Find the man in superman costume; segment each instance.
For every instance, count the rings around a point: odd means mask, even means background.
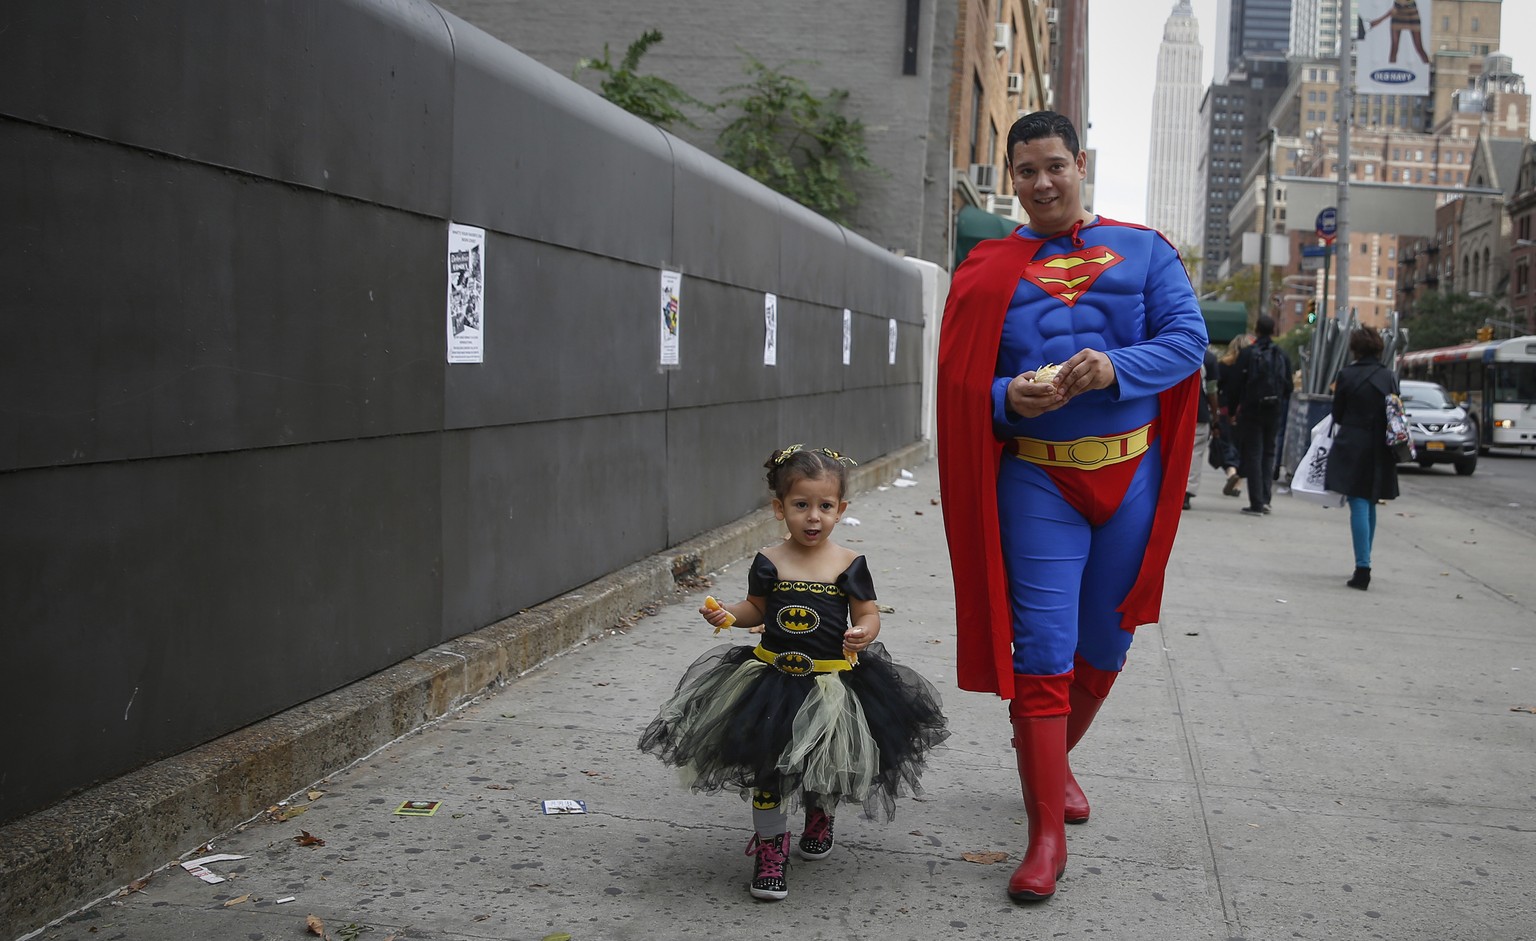
[[[1208,340],[1198,301],[1176,250],[1155,230],[1100,218],[1082,209],[1081,190],[1087,163],[1070,120],[1053,112],[1037,112],[1017,120],[1008,135],[1008,168],[1030,221],[1009,237],[979,243],[954,275],[941,328],[938,376],[938,458],[955,589],[960,687],[1007,698],[1029,827],[1029,848],[1008,886],[1015,901],[1039,900],[1052,895],[1066,864],[1065,822],[1086,822],[1090,807],[1068,768],[1067,753],[1084,735],[1123,666],[1135,626],[1158,620],[1165,568],[1178,522],[1191,454],[1200,366]],[[1051,381],[1035,382],[1037,367],[1060,362]]]

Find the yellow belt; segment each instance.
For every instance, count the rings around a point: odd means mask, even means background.
[[[759,659],[790,675],[806,675],[814,673],[824,673],[851,670],[853,665],[846,659],[819,660],[799,651],[772,652],[759,645],[754,652]]]
[[[1050,441],[1025,437],[1017,437],[1009,440],[1005,446],[1007,452],[1022,460],[1044,466],[1067,467],[1089,470],[1120,463],[1137,457],[1147,450],[1151,439],[1151,425],[1147,424],[1127,433],[1111,436],[1090,436],[1068,441]]]

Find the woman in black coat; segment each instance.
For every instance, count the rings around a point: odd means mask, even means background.
[[[1350,334],[1349,348],[1354,360],[1341,370],[1335,382],[1332,410],[1335,432],[1327,466],[1325,488],[1347,495],[1356,568],[1347,586],[1367,591],[1371,575],[1371,551],[1376,524],[1376,501],[1394,499],[1399,495],[1396,462],[1387,443],[1386,396],[1399,392],[1395,376],[1379,361],[1384,344],[1375,328],[1359,327]]]

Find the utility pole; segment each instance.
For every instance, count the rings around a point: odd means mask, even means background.
[[[1273,158],[1276,130],[1271,126],[1261,139],[1265,145],[1265,185],[1263,202],[1260,251],[1260,274],[1257,316],[1269,314],[1270,246],[1272,223],[1272,202],[1274,185]]]
[[[1337,98],[1340,110],[1338,168],[1337,233],[1336,243],[1338,256],[1336,299],[1338,306],[1337,320],[1343,325],[1349,315],[1350,287],[1351,238],[1349,220],[1349,189],[1351,160],[1350,145],[1354,103],[1353,80],[1353,48],[1354,32],[1352,28],[1341,29],[1339,50],[1340,82]]]

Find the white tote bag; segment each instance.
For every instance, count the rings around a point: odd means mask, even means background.
[[[1331,414],[1323,417],[1312,429],[1310,445],[1292,477],[1290,488],[1292,495],[1307,501],[1325,506],[1340,506],[1346,501],[1344,495],[1326,490],[1325,483],[1327,464],[1333,438],[1333,422]]]

